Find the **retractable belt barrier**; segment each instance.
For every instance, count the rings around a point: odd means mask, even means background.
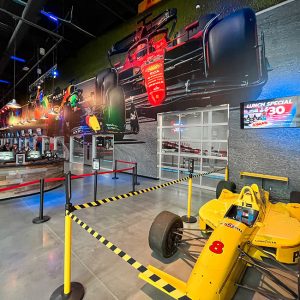
[[[64,299],[71,297],[75,300],[82,300],[85,292],[83,285],[78,282],[71,282],[71,263],[72,227],[72,220],[82,227],[84,229],[91,235],[113,252],[142,274],[143,278],[147,278],[148,282],[151,282],[161,290],[173,298],[181,300],[191,300],[187,295],[170,284],[146,267],[108,240],[85,223],[76,216],[72,212],[83,208],[99,206],[103,204],[138,195],[172,185],[186,180],[190,178],[203,176],[226,169],[225,168],[219,169],[215,169],[209,172],[199,174],[193,176],[190,171],[189,176],[176,180],[152,187],[146,189],[142,189],[138,191],[107,198],[79,205],[73,206],[71,202],[71,173],[66,174],[65,186],[66,190],[65,221],[65,234],[64,257],[64,284],[58,287],[51,295],[50,300]]]
[[[35,180],[33,181],[27,182],[11,186],[3,188],[0,188],[0,192],[8,191],[11,190],[24,187],[31,185],[38,184],[40,183],[40,180]],[[119,173],[135,169],[132,167],[128,167],[130,168],[127,168],[116,170],[101,172],[97,172],[97,175],[101,175],[115,173]],[[64,181],[65,179],[65,177],[58,177],[54,178],[46,178],[44,179],[45,183],[60,181]],[[72,174],[71,179],[78,179],[96,175],[93,173],[89,173],[85,174],[77,175],[73,175]]]
[[[122,250],[96,231],[81,220],[75,215],[68,211],[66,211],[66,215],[68,216],[76,223],[81,227],[86,230],[89,234],[95,238],[104,245],[115,254],[117,255],[134,268],[145,276],[151,281],[162,288],[168,295],[175,299],[182,300],[190,300],[190,298],[179,290],[155,274],[146,267],[129,255]]]
[[[79,204],[74,206],[73,207],[74,210],[78,210],[91,207],[95,207],[100,206],[107,203],[113,202],[118,200],[135,196],[149,192],[163,188],[169,186],[188,180],[191,176],[187,176],[180,179],[175,180],[151,187],[133,192],[126,193],[111,197],[109,197],[99,200],[88,202],[83,204]],[[193,178],[195,178],[208,175],[217,171],[221,171],[226,169],[227,168],[223,168],[219,169],[215,169],[211,171],[195,175],[193,175]]]

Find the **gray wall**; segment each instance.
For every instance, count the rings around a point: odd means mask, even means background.
[[[123,141],[115,143],[115,159],[119,159],[129,161],[136,161],[138,164],[138,174],[141,175],[150,177],[157,178],[157,122],[151,122],[149,123],[140,123],[140,129],[139,134],[135,135],[129,135],[125,136]]]
[[[242,181],[239,175],[241,171],[260,173],[289,177],[290,181],[289,186],[284,183],[265,181],[267,190],[271,184],[271,197],[275,200],[288,199],[290,191],[295,190],[300,191],[300,128],[251,129],[240,130],[240,113],[239,108],[231,108],[230,112],[229,131],[229,171],[230,179],[237,183],[240,189],[244,183],[261,182],[253,179]],[[257,16],[258,29],[265,33],[266,55],[272,68],[268,75],[269,75],[268,81],[264,87],[259,99],[268,99],[296,95],[300,95],[300,1],[297,0],[281,6],[267,11]]]
[[[240,180],[240,172],[244,171],[289,177],[290,181],[289,184],[265,180],[265,188],[268,189],[271,185],[271,197],[275,200],[281,200],[288,199],[290,191],[295,190],[300,191],[300,128],[253,129],[240,129],[240,109],[233,109],[230,111],[229,130],[229,178],[237,184],[238,188],[242,188],[243,184],[262,182],[252,179]]]
[[[290,177],[289,187],[280,183],[271,183],[273,199],[288,199],[290,190],[300,190],[300,129],[260,129],[244,130],[240,129],[240,114],[239,108],[230,110],[229,139],[229,158],[230,178],[236,182],[240,188],[246,181],[242,182],[238,172],[245,171]],[[268,99],[296,95],[300,95],[300,1],[296,0],[282,6],[257,14],[258,31],[264,31],[265,36],[266,54],[273,70],[269,72],[269,78],[261,93],[259,99]],[[140,124],[140,134],[125,137],[125,139],[135,139],[137,143],[129,144],[115,144],[115,157],[119,159],[137,161],[139,165],[139,174],[152,177],[157,177],[157,143],[156,122]],[[266,182],[265,188],[269,188],[270,182]],[[241,99],[241,101],[253,100],[255,99]]]

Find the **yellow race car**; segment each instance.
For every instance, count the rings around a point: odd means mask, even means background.
[[[260,189],[257,185],[244,186],[239,194],[223,188],[219,197],[208,202],[199,209],[199,221],[200,231],[213,231],[204,245],[203,250],[195,260],[195,264],[187,282],[182,281],[152,266],[149,269],[186,295],[188,299],[202,300],[231,299],[234,295],[238,286],[260,293],[270,299],[299,299],[299,292],[280,280],[273,272],[274,263],[278,264],[277,268],[293,277],[299,286],[299,273],[288,268],[285,264],[298,264],[300,253],[300,203],[271,203],[269,199],[269,193]],[[203,237],[195,234],[195,229],[184,228],[180,217],[170,212],[164,211],[157,216],[152,225],[149,234],[149,244],[151,249],[163,257],[171,257],[178,249],[188,254],[183,247],[190,240],[198,239],[203,241]],[[251,266],[273,282],[278,288],[271,291],[262,287],[253,287],[241,284],[243,276],[247,266]],[[149,283],[156,286],[141,274],[140,277]]]

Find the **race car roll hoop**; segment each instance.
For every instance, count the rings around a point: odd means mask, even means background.
[[[71,282],[71,269],[72,235],[72,220],[79,225],[102,244],[129,264],[135,269],[140,272],[140,277],[169,295],[170,296],[175,299],[186,300],[190,299],[188,296],[178,289],[153,272],[148,268],[133,258],[125,252],[108,240],[103,236],[77,217],[73,212],[79,210],[90,207],[100,206],[108,203],[142,194],[173,185],[187,180],[192,183],[192,178],[208,175],[215,172],[224,170],[227,168],[219,168],[211,171],[195,175],[192,174],[193,169],[189,169],[189,176],[144,189],[123,194],[77,205],[73,205],[71,202],[72,195],[71,182],[71,174],[67,172],[65,180],[65,192],[66,196],[65,213],[65,229],[64,252],[64,283],[55,290],[49,300],[61,300],[66,299],[79,300],[83,299],[85,291],[83,285],[77,282]],[[188,215],[191,218],[190,212],[191,208],[191,191],[189,187],[189,202]]]

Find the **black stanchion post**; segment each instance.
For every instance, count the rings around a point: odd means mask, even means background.
[[[137,162],[135,162],[135,185],[140,185],[140,183],[138,181],[137,168]]]
[[[118,170],[117,169],[117,160],[115,160],[114,167],[114,171]],[[117,174],[115,171],[114,176],[112,179],[118,179],[117,175],[115,174]]]
[[[65,174],[65,184],[66,200],[66,205],[70,206],[71,202],[70,202],[72,197],[72,193],[71,180],[71,173],[69,170],[69,172]]]
[[[94,201],[98,200],[97,199],[97,192],[98,178],[98,174],[97,170],[95,170],[94,175]]]
[[[135,169],[137,168],[133,167],[132,172],[132,192],[135,192],[135,187],[136,181],[135,177],[136,179],[136,173]]]
[[[49,216],[43,216],[44,197],[44,189],[45,183],[44,179],[40,179],[40,203],[39,212],[39,216],[33,219],[32,221],[34,224],[38,224],[43,223],[51,219],[50,218]]]
[[[65,299],[74,300],[82,300],[84,296],[85,291],[83,285],[78,282],[71,282],[71,265],[72,243],[72,221],[71,217],[67,213],[67,211],[72,212],[73,210],[73,206],[71,202],[72,191],[71,190],[71,172],[68,172],[65,176],[65,189],[66,195],[65,212],[65,230],[64,253],[64,283],[55,290],[50,297],[50,300],[67,300]]]

